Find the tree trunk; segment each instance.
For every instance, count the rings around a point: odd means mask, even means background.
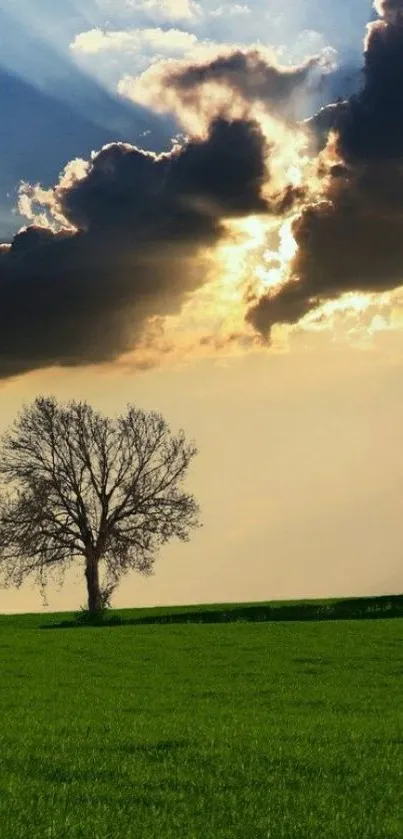
[[[102,610],[102,602],[99,578],[99,558],[92,553],[87,555],[86,562],[85,576],[87,581],[88,599],[88,609],[90,613],[96,613]]]

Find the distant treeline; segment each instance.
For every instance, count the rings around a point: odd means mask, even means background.
[[[152,614],[140,615],[133,617],[107,611],[97,619],[89,619],[86,613],[78,614],[74,618],[57,623],[44,625],[40,628],[71,628],[86,625],[127,625],[203,623],[250,622],[292,621],[309,621],[369,619],[403,617],[403,595],[388,595],[379,597],[359,598],[350,598],[331,601],[313,601],[282,603],[278,605],[274,603],[263,604],[231,605],[208,607],[197,607],[193,610],[188,607],[182,611],[177,608]]]

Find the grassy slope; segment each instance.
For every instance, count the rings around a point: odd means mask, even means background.
[[[403,620],[302,623],[230,623],[223,625],[145,626],[43,632],[34,630],[42,616],[23,616],[29,633],[9,617],[0,623],[0,832],[2,839],[211,839],[399,839],[403,834]]]

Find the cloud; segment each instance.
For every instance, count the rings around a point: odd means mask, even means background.
[[[193,0],[126,0],[126,6],[129,11],[142,11],[160,19],[172,21],[193,21],[203,16],[202,8],[198,3]]]
[[[248,6],[244,4],[230,3],[225,3],[210,11],[209,14],[212,18],[217,18],[225,16],[243,16],[251,14],[251,10]]]
[[[256,102],[266,106],[270,112],[285,119],[293,119],[300,105],[304,92],[317,87],[327,68],[322,56],[314,57],[297,66],[281,66],[273,54],[263,48],[235,48],[231,46],[218,48],[214,45],[209,49],[205,49],[200,58],[168,59],[154,63],[137,78],[124,77],[118,87],[119,92],[134,102],[152,108],[159,113],[174,113],[185,130],[196,132],[202,123],[205,128],[216,115],[240,113]]]
[[[38,204],[43,225],[33,224],[17,233],[10,245],[0,246],[0,376],[6,376],[54,364],[75,365],[110,360],[134,347],[141,338],[149,318],[178,312],[190,293],[211,278],[214,249],[225,237],[224,220],[259,214],[271,214],[281,210],[281,202],[271,204],[263,196],[263,187],[269,177],[269,150],[259,126],[251,121],[215,120],[206,140],[195,140],[160,156],[123,143],[108,144],[89,161],[72,161],[52,191],[27,186],[21,191],[26,211],[34,218]]]
[[[231,317],[232,332],[197,335],[200,345],[221,347],[223,340],[246,342],[254,335],[268,337],[276,324],[296,324],[347,293],[381,293],[403,285],[403,169],[403,110],[401,90],[403,45],[402,3],[385,2],[377,6],[383,17],[367,26],[363,87],[347,99],[325,108],[309,123],[299,123],[300,109],[331,75],[332,59],[328,52],[284,68],[268,49],[196,44],[189,33],[158,29],[80,33],[73,48],[79,52],[108,55],[110,51],[163,48],[163,44],[191,43],[185,58],[159,60],[136,78],[124,77],[119,92],[157,112],[174,114],[189,138],[162,155],[147,152],[125,143],[110,143],[88,161],[72,160],[53,189],[24,185],[19,204],[31,224],[0,250],[0,376],[54,364],[82,364],[113,359],[144,345],[154,361],[152,328],[159,332],[161,348],[168,343],[161,336],[164,319],[178,315],[208,287],[215,287],[218,252],[227,250],[228,274],[221,303],[238,306],[246,325]],[[242,221],[251,245],[239,248],[234,231]],[[197,320],[197,304],[190,315]]]
[[[201,39],[195,33],[176,28],[138,27],[112,30],[97,28],[79,33],[70,44],[70,51],[79,63],[110,86],[116,84],[118,92],[125,98],[159,112],[174,114],[181,120],[185,109],[195,108],[211,96],[212,87],[221,91],[224,99],[229,91],[232,98],[236,95],[246,102],[261,101],[266,103],[287,105],[288,113],[296,117],[304,114],[309,100],[315,101],[324,85],[325,77],[332,73],[336,64],[336,54],[316,32],[307,34],[302,61],[301,57],[302,47],[295,43],[295,54],[300,55],[296,62],[288,52],[284,64],[280,64],[278,54],[261,45],[242,45],[218,43],[208,39]],[[224,7],[219,7],[216,11],[224,14]]]
[[[403,3],[399,0],[375,0],[374,7],[380,17],[382,17],[387,24],[396,25],[403,22]]]
[[[0,241],[8,241],[25,220],[13,212],[21,179],[50,186],[58,177],[62,166],[73,157],[90,155],[92,149],[98,149],[109,142],[127,140],[137,143],[143,131],[150,130],[148,143],[154,149],[168,148],[174,128],[168,121],[144,109],[133,106],[114,95],[110,96],[78,70],[74,72],[71,64],[73,85],[81,91],[82,98],[75,107],[60,99],[46,94],[35,85],[35,81],[27,81],[0,68],[1,127],[0,134]],[[54,63],[55,77],[59,70],[58,64]],[[81,107],[84,99],[86,103],[86,113]]]
[[[170,54],[181,53],[191,49],[197,42],[197,36],[177,29],[164,30],[160,28],[139,29],[115,31],[105,31],[98,29],[93,29],[76,36],[70,47],[73,52],[89,55],[114,51],[134,53],[146,50],[156,53],[166,52]]]
[[[338,150],[342,158],[354,163],[356,161],[398,158],[403,155],[403,108],[402,85],[403,63],[403,3],[389,1],[378,5],[383,14],[383,18],[368,25],[365,46],[364,84],[360,93],[335,107],[326,109],[318,115],[318,121],[327,129],[331,128],[338,133]]]
[[[210,18],[215,19],[223,16],[228,17],[249,15],[251,11],[248,5],[235,3],[224,3],[216,7],[208,8],[195,0],[126,0],[122,8],[128,17],[141,13],[150,19],[165,22],[179,22],[189,24],[198,24]],[[116,0],[98,0],[98,6],[106,10],[115,11]]]
[[[317,70],[316,59],[298,67],[282,68],[264,52],[227,49],[224,55],[211,51],[211,58],[196,62],[162,62],[157,68],[176,72],[159,80],[161,96],[168,85],[175,96],[193,99],[189,110],[200,108],[199,89],[212,81],[224,92],[226,107],[211,108],[204,116],[203,132],[192,131],[188,139],[162,154],[147,152],[126,143],[110,143],[88,161],[76,159],[66,166],[57,184],[51,189],[22,184],[19,208],[31,224],[0,250],[0,376],[55,364],[83,364],[113,359],[139,345],[154,319],[178,314],[193,293],[215,278],[218,251],[223,242],[232,245],[228,222],[251,217],[281,218],[302,202],[305,192],[288,170],[307,145],[307,133],[286,123],[287,104]],[[151,30],[105,33],[94,30],[77,37],[74,48],[85,52],[108,51],[121,44],[148,43],[194,39],[189,34],[171,30]],[[258,113],[261,104],[268,113],[264,125]]]
[[[191,54],[203,45],[195,33],[176,28],[163,28],[159,26],[140,27],[111,30],[96,28],[79,33],[70,44],[70,52],[78,64],[115,93],[119,81],[125,73],[139,73],[158,60],[169,57],[180,57]]]
[[[335,299],[345,292],[383,292],[403,285],[403,104],[403,2],[387,0],[375,4],[382,18],[368,25],[365,43],[364,83],[359,93],[322,111],[311,123],[328,137],[326,145],[318,160],[323,189],[315,202],[308,204],[294,220],[293,231],[296,244],[296,252],[280,290],[268,290],[251,306],[248,319],[262,334],[268,335],[274,323],[295,323],[326,300]]]

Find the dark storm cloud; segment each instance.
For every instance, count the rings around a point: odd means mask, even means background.
[[[293,230],[298,250],[291,266],[290,279],[275,296],[266,295],[251,307],[247,317],[260,332],[267,335],[273,323],[294,323],[322,302],[348,291],[381,292],[403,285],[403,0],[376,4],[383,19],[368,25],[365,47],[364,83],[361,91],[344,102],[337,103],[321,112],[313,123],[326,134],[331,127],[335,133],[335,151],[340,160],[322,171],[329,179],[323,201],[305,208],[294,224]]]
[[[345,159],[353,161],[401,158],[403,153],[403,4],[389,3],[389,7],[400,8],[400,14],[395,23],[387,23],[382,20],[369,25],[365,52],[364,87],[359,95],[351,99],[347,106],[341,110],[338,126],[340,151]]]
[[[274,296],[266,295],[250,308],[247,318],[261,334],[268,335],[272,326],[277,323],[293,324],[326,300],[334,299],[347,292],[381,292],[393,289],[403,284],[403,177],[397,183],[394,171],[381,170],[379,178],[384,180],[374,203],[373,196],[373,172],[369,174],[368,190],[363,182],[368,174],[365,169],[354,187],[344,174],[336,176],[343,180],[343,185],[337,184],[338,199],[307,208],[294,223],[292,232],[299,248],[291,266],[291,278]]]
[[[276,66],[263,51],[256,49],[251,50],[237,50],[229,54],[219,55],[210,60],[202,63],[188,64],[183,68],[172,66],[166,61],[164,75],[165,83],[172,89],[182,93],[187,104],[189,105],[193,96],[197,100],[199,90],[203,85],[213,82],[226,86],[240,95],[247,102],[260,101],[269,103],[279,111],[289,115],[296,103],[296,98],[303,88],[313,82],[314,71],[320,64],[319,58],[312,58],[299,67],[288,68]]]
[[[223,234],[221,219],[277,210],[262,199],[262,187],[267,178],[266,144],[258,125],[252,121],[234,121],[216,120],[206,140],[190,142],[182,148],[157,157],[125,144],[110,144],[94,157],[85,176],[80,179],[62,178],[52,195],[53,212],[75,228],[56,232],[32,225],[15,236],[12,244],[0,248],[0,375],[4,376],[52,364],[76,364],[106,360],[132,348],[141,335],[147,317],[178,311],[187,294],[207,280],[209,264],[206,249],[216,244]]]
[[[403,0],[387,0],[375,4],[378,11],[384,15],[382,19],[368,24],[364,53],[364,67],[362,73],[362,85],[360,91],[345,101],[330,105],[322,109],[310,122],[312,126],[325,134],[331,129],[336,130],[338,137],[338,151],[345,160],[352,163],[357,162],[401,158],[403,154]]]
[[[152,112],[107,91],[74,63],[65,52],[51,45],[51,17],[63,18],[66,25],[69,3],[57,3],[47,0],[46,31],[40,26],[29,25],[29,15],[18,16],[18,8],[25,5],[19,2],[0,3],[0,214],[1,218],[0,241],[8,240],[23,223],[22,218],[12,215],[20,180],[39,182],[47,186],[54,183],[66,162],[77,156],[85,156],[109,142],[125,140],[136,144],[142,132],[149,130],[147,145],[153,149],[169,148],[171,137],[174,131],[173,121],[156,116]],[[31,3],[37,25],[43,2]]]
[[[149,318],[178,312],[190,293],[210,279],[212,251],[224,235],[223,219],[260,214],[284,215],[300,205],[312,185],[285,189],[277,194],[278,164],[271,182],[266,162],[294,137],[290,122],[300,95],[320,77],[320,61],[315,58],[299,68],[278,68],[262,50],[235,50],[200,63],[158,62],[139,77],[148,103],[200,116],[206,136],[159,156],[122,143],[111,143],[94,156],[84,175],[77,164],[78,177],[65,173],[47,201],[55,220],[65,219],[66,228],[55,231],[33,225],[17,234],[9,246],[0,247],[0,377],[54,364],[72,365],[109,360],[134,347],[142,338]],[[293,231],[298,248],[285,286],[251,302],[247,319],[265,336],[276,323],[294,323],[324,301],[348,291],[385,291],[403,283],[403,2],[385,0],[377,5],[383,17],[368,27],[362,88],[347,100],[324,109],[310,124],[326,139],[332,127],[335,134],[317,165],[325,188],[319,202],[304,207],[294,222]],[[288,120],[287,138],[280,129],[271,149],[258,123],[244,114],[260,113],[262,101],[267,110]],[[221,89],[219,97],[210,97],[209,85],[214,81]]]
[[[384,18],[387,23],[397,24],[403,17],[403,5],[402,0],[374,0],[374,6],[379,15]]]

